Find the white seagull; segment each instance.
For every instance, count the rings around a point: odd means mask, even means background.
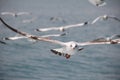
[[[22,20],[22,23],[31,23],[37,19],[36,17],[32,17],[34,18]]]
[[[88,22],[83,22],[85,23],[81,23],[72,25],[63,26],[59,27],[54,27],[46,28],[42,28],[36,29],[36,31],[45,32],[46,31],[55,30],[62,31],[62,32],[69,28],[80,27],[88,24]]]
[[[73,41],[65,42],[60,41],[51,39],[41,37],[41,36],[32,35],[25,32],[20,31],[10,26],[4,22],[2,18],[0,18],[1,22],[8,28],[13,31],[19,34],[28,38],[33,39],[39,41],[43,41],[52,43],[57,44],[62,46],[62,48],[52,49],[51,50],[54,54],[58,54],[57,55],[66,57],[66,59],[68,59],[72,56],[70,55],[74,55],[75,53],[84,49],[82,46],[100,44],[120,44],[120,38],[108,40],[104,39],[103,40],[97,39],[92,41],[84,42],[77,42]]]
[[[15,17],[23,15],[30,15],[32,13],[26,12],[17,12],[19,13],[15,12],[17,13],[13,12],[1,12],[1,15],[10,15]]]
[[[106,4],[105,0],[90,0],[88,1],[94,5],[100,7],[98,6],[102,6],[106,5]]]
[[[113,19],[120,22],[120,19],[115,16],[103,15],[104,16],[100,16],[94,19],[91,24],[93,24],[97,22],[99,20],[104,20]]]
[[[60,21],[64,23],[66,23],[66,21],[60,17],[52,17],[51,16],[50,21],[55,22],[56,21]]]

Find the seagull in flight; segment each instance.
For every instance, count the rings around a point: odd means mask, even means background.
[[[98,6],[102,6],[106,5],[106,4],[105,0],[87,0],[94,5],[100,7]]]
[[[31,15],[31,13],[27,12],[17,12],[19,13],[15,12],[17,13],[13,12],[1,12],[1,15],[10,15],[15,17],[23,15]]]
[[[62,32],[69,28],[80,27],[88,24],[88,22],[83,22],[85,23],[81,23],[72,25],[63,26],[59,27],[55,27],[45,28],[41,28],[35,30],[41,32],[42,32],[54,30],[62,31]]]
[[[22,20],[22,23],[31,23],[37,19],[36,17],[32,17],[34,18]]]
[[[83,46],[90,45],[105,44],[120,44],[120,38],[109,40],[96,40],[85,42],[78,42],[74,41],[64,42],[57,40],[50,39],[46,38],[44,38],[40,36],[33,35],[25,32],[23,32],[14,28],[9,25],[1,18],[0,17],[1,22],[8,28],[13,31],[19,34],[28,38],[33,39],[39,41],[43,41],[52,43],[57,44],[62,46],[62,48],[52,49],[51,48],[51,52],[52,52],[57,55],[62,56],[63,56],[67,59],[69,59],[71,56],[72,55],[76,54],[77,52],[83,50],[84,49]]]
[[[100,45],[103,41],[103,45],[105,41],[106,42],[110,42],[110,44],[115,44],[119,43],[120,37],[120,35],[116,34],[114,35],[113,35],[109,37],[104,37],[98,38],[87,43],[89,44],[93,43],[92,44],[94,43],[95,45],[96,43],[99,44],[100,42]],[[105,44],[106,44],[107,43],[105,43]]]
[[[104,20],[113,19],[119,22],[120,22],[120,19],[115,16],[103,15],[104,16],[100,16],[94,19],[91,24],[93,24],[97,22],[99,20]]]
[[[66,21],[60,17],[51,17],[50,20],[51,21],[53,22],[60,21],[64,23],[66,23]]]

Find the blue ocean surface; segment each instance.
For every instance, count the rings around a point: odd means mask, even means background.
[[[59,48],[60,46],[58,45],[46,42],[39,41],[35,43],[31,42],[26,39],[22,39],[18,40],[12,41],[5,40],[6,44],[7,45],[0,43],[0,80],[120,80],[120,46],[119,44],[109,45],[97,45],[85,46],[83,50],[79,52],[74,55],[69,59],[55,55],[50,51],[50,49]],[[104,15],[104,14],[118,16],[116,17],[120,18],[120,0],[106,0],[107,5],[101,7],[97,7],[93,5],[87,0],[0,0],[0,13],[3,12],[29,12],[33,14],[29,15],[26,15],[15,17],[8,15],[0,15],[8,24],[22,31],[28,32],[28,33],[40,36],[40,35],[60,33],[63,33],[58,31],[40,32],[33,31],[37,28],[41,28],[57,26],[62,26],[80,23],[88,21],[90,22],[96,18],[96,17]],[[115,34],[120,34],[120,22],[116,21],[113,19],[109,19],[105,21],[99,21],[92,25],[87,25],[83,27],[71,28],[67,30],[67,34],[66,36],[56,37],[52,37],[50,38],[54,39],[66,42],[69,41],[76,41],[81,42],[93,40],[100,37],[108,37]],[[3,37],[8,37],[17,35],[16,33],[12,31],[7,28],[0,22],[0,39],[1,41]],[[25,19],[30,19],[33,18],[37,18],[31,23],[22,23],[21,21]],[[64,20],[66,21],[64,22],[61,20],[51,21],[50,19],[53,17],[58,17]]]

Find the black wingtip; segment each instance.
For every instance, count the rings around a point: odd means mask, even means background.
[[[51,52],[55,53],[53,54],[58,54],[60,57],[62,54],[62,53],[55,50],[51,49]]]
[[[1,23],[3,21],[1,17],[0,18]]]
[[[35,29],[35,31],[37,31],[42,32],[38,29]]]
[[[89,23],[87,21],[83,24],[87,25]]]
[[[4,40],[11,40],[7,37],[6,37],[4,38],[2,39]]]
[[[72,56],[71,55],[62,53],[55,50],[51,49],[51,53],[52,51],[55,55],[56,54],[60,56],[64,56],[67,60],[68,59]]]
[[[55,54],[59,53],[58,52],[52,49],[50,51],[54,53]]]
[[[118,34],[117,34],[112,37],[114,38],[120,38],[120,35]]]
[[[6,46],[6,43],[2,41],[0,41],[1,44],[5,44]]]
[[[85,48],[81,48],[77,51],[80,51],[84,49]]]

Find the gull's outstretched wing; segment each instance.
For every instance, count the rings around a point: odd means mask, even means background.
[[[46,31],[55,30],[59,30],[59,27],[51,27],[49,28],[42,28],[36,29],[36,31],[45,32]]]
[[[15,40],[19,39],[28,38],[24,36],[15,36],[13,37],[6,37],[2,39],[5,40]]]
[[[96,18],[90,23],[93,24],[95,23],[102,18],[104,16],[100,16]]]
[[[19,12],[15,14],[19,15],[30,15],[32,13],[26,12]]]
[[[115,16],[108,16],[108,18],[110,18],[120,22],[120,19]]]
[[[25,32],[20,31],[12,27],[5,22],[4,21],[2,18],[0,18],[1,22],[8,28],[13,31],[21,35],[34,40],[41,41],[49,42],[57,44],[64,46],[65,46],[65,43],[57,40],[47,39],[49,38],[44,38],[40,36],[37,36],[29,34]]]
[[[101,38],[99,38],[91,41],[78,43],[79,47],[80,46],[92,45],[105,44],[120,44],[120,38],[114,39]]]
[[[43,35],[40,37],[47,37],[45,38],[50,37],[57,37],[66,35],[66,33],[62,33],[64,34],[55,34]]]
[[[75,24],[71,25],[63,26],[64,29],[66,29],[74,27],[78,27],[83,26],[88,24],[88,22],[84,22],[84,23]]]
[[[40,31],[41,32],[46,31],[55,30],[64,31],[66,29],[74,27],[78,27],[83,26],[88,24],[88,22],[83,22],[85,23],[82,23],[71,25],[64,26],[56,27],[44,28],[36,29],[36,31]]]
[[[102,20],[113,19],[120,22],[120,19],[115,16],[103,15],[104,16],[100,16],[93,20],[91,23],[92,24],[96,23],[98,20]]]
[[[15,16],[15,13],[11,12],[1,12],[1,15],[8,15]]]
[[[28,38],[26,36],[16,35],[18,36],[10,37],[4,37],[3,40],[15,40]],[[54,34],[44,35],[40,36],[46,38],[53,37],[57,37],[67,35],[64,33],[62,34]]]

